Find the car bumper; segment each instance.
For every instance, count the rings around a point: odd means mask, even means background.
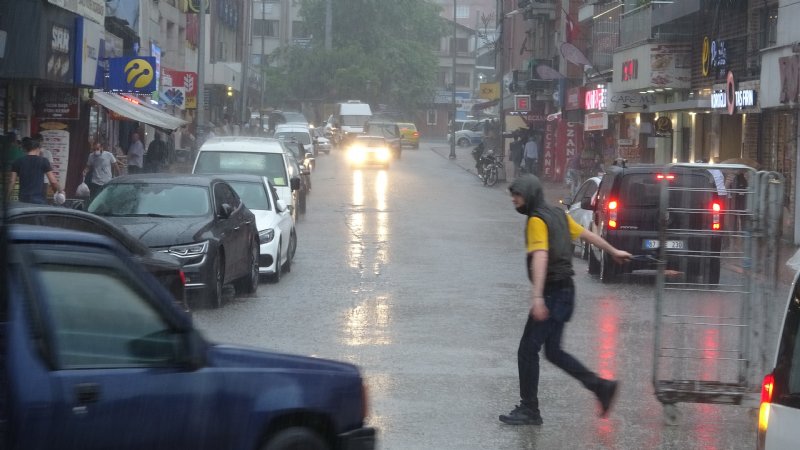
[[[345,433],[338,435],[339,444],[338,448],[342,450],[374,450],[376,447],[376,432],[374,428],[364,427]]]
[[[277,239],[274,239],[270,242],[265,244],[261,244],[259,250],[260,250],[259,263],[259,274],[275,274],[277,266],[276,261],[278,251],[279,243]]]
[[[209,272],[208,266],[209,256],[207,253],[201,257],[199,256],[186,261],[181,258],[179,258],[183,263],[182,267],[185,277],[186,282],[184,286],[187,293],[206,289],[209,284],[209,280],[213,278],[213,276],[207,272]],[[153,249],[157,251],[168,252],[164,249]]]
[[[668,257],[668,267],[681,267],[687,262],[687,258],[680,254],[682,250],[686,252],[706,257],[715,257],[721,250],[722,236],[703,236],[701,237],[678,237],[666,239],[669,241],[683,241],[683,249],[667,250],[678,254]],[[626,251],[634,255],[649,255],[657,259],[659,253],[659,248],[646,248],[643,243],[647,240],[659,241],[658,233],[637,231],[615,231],[606,233],[605,239],[615,248]],[[651,267],[653,263],[632,261],[625,265],[626,272]],[[689,262],[697,263],[701,258],[689,258]]]

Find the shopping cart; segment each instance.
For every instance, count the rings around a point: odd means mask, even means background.
[[[765,361],[768,308],[764,294],[774,282],[764,251],[778,235],[773,224],[780,223],[781,207],[774,199],[783,197],[783,179],[775,172],[759,172],[742,165],[674,164],[666,167],[661,189],[659,220],[659,242],[673,244],[660,246],[654,263],[657,268],[656,285],[654,353],[652,379],[657,399],[663,404],[666,423],[675,424],[678,419],[677,403],[708,403],[738,405],[753,402]],[[742,173],[751,183],[745,187],[733,187],[727,181]]]

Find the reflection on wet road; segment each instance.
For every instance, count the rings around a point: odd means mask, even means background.
[[[346,213],[346,221],[349,232],[349,251],[347,257],[347,266],[359,276],[359,283],[352,287],[352,293],[358,303],[346,313],[346,321],[343,330],[345,343],[350,346],[373,345],[386,345],[391,343],[387,331],[390,324],[391,298],[380,279],[383,269],[389,262],[389,214],[387,210],[387,185],[390,180],[386,170],[373,171],[355,170],[352,173],[352,201]]]

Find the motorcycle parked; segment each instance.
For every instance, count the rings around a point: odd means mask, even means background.
[[[497,183],[500,171],[505,169],[501,157],[498,157],[492,149],[484,150],[482,143],[473,150],[473,156],[476,160],[476,169],[479,179],[487,186],[493,186]]]

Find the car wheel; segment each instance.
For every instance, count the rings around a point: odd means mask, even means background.
[[[254,242],[251,246],[250,254],[250,258],[248,262],[248,274],[244,277],[238,280],[235,287],[237,292],[247,294],[252,294],[257,291],[259,283],[259,265],[258,261],[260,252],[258,242]]]
[[[211,285],[206,287],[205,299],[205,303],[208,307],[215,308],[220,308],[223,304],[224,271],[224,260],[221,252],[213,260],[211,272],[213,279],[210,281]]]
[[[600,267],[600,279],[603,284],[614,282],[616,278],[616,269],[614,266],[614,262],[611,256],[604,251],[601,252]]]
[[[278,251],[276,256],[275,265],[275,271],[272,275],[270,280],[274,283],[278,283],[282,277],[282,271],[283,265],[281,261],[282,257],[281,252],[282,242],[280,242],[278,246]]]
[[[460,138],[459,140],[458,138],[457,144],[462,147],[465,147],[469,145],[470,143],[469,139],[465,138]]]
[[[284,272],[291,272],[293,261],[294,256],[296,252],[297,241],[296,234],[292,232],[289,243],[288,250],[287,260],[284,267]]]
[[[268,440],[262,448],[262,450],[292,450],[296,449],[311,450],[328,450],[329,446],[324,441],[317,433],[310,429],[299,427],[291,427],[278,432]]]
[[[588,264],[588,271],[590,275],[595,275],[599,274],[600,270],[600,261],[596,258],[590,248],[588,259],[589,259]]]

